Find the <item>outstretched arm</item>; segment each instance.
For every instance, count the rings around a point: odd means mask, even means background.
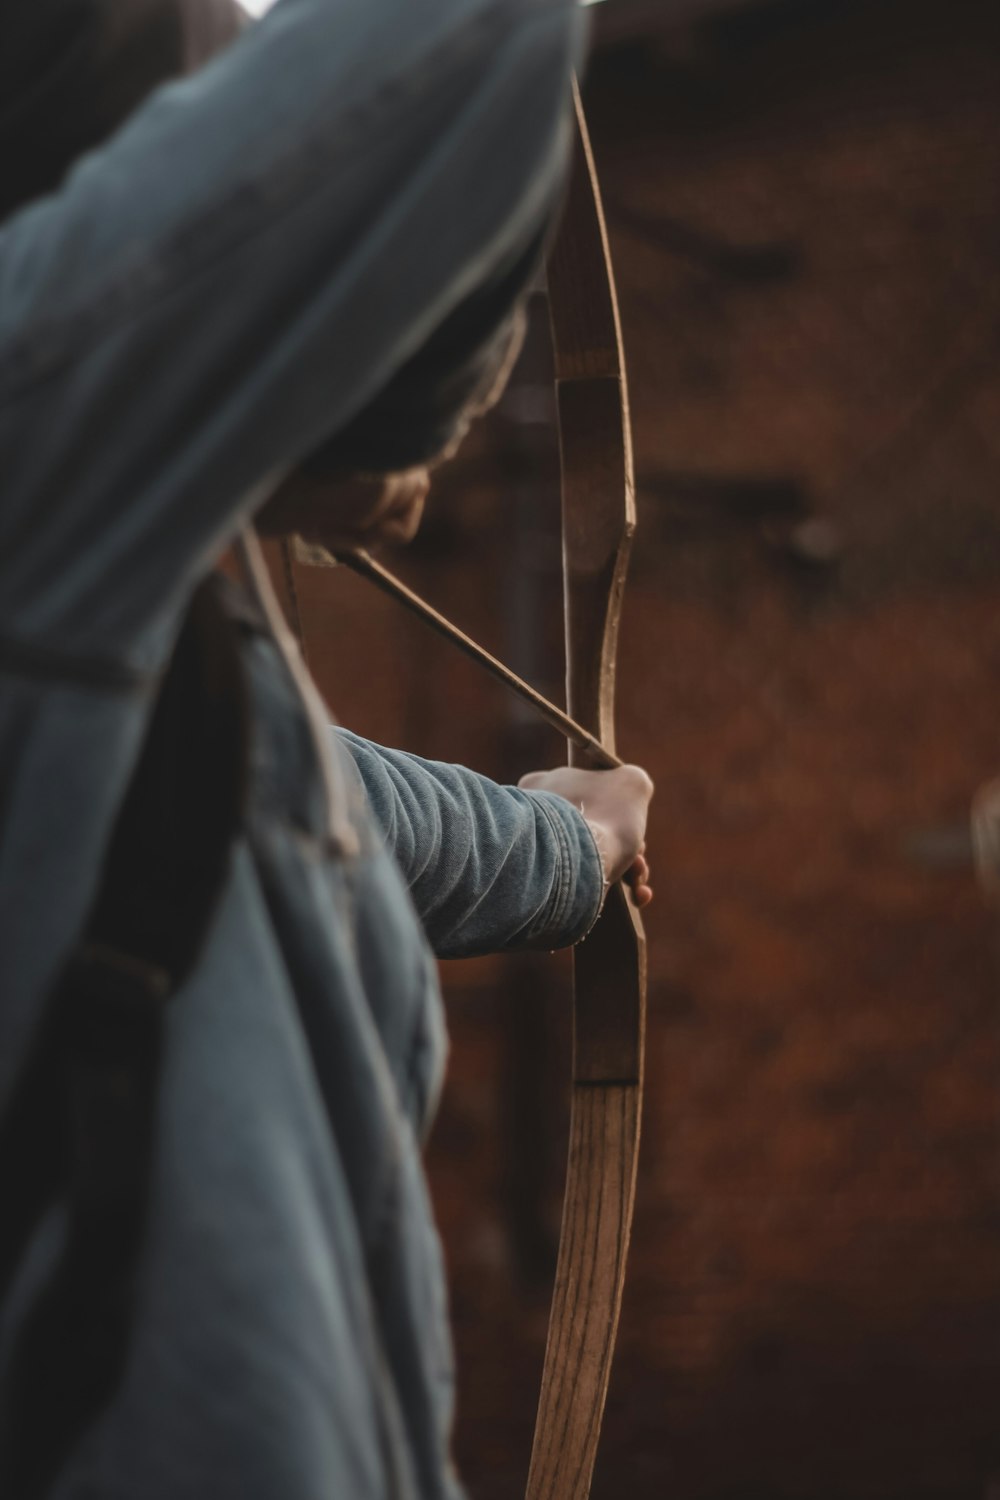
[[[430,940],[439,957],[456,957],[511,949],[568,946],[584,937],[599,913],[608,879],[619,878],[640,856],[651,784],[638,768],[627,768],[636,786],[598,799],[598,822],[593,824],[559,788],[504,787],[470,770],[379,747],[344,730],[335,731],[359,771],[375,822],[401,869]],[[582,773],[584,778],[618,777],[616,772]],[[559,772],[542,773],[558,781]]]

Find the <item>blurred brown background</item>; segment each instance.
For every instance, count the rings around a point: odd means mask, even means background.
[[[995,1500],[1000,1493],[1000,1051],[995,917],[977,888],[968,829],[972,795],[1000,770],[1000,5],[963,0],[719,5],[611,0],[602,16],[586,95],[615,256],[631,382],[640,510],[619,683],[621,748],[656,777],[647,1112],[630,1275],[595,1492],[597,1499]],[[445,975],[454,1043],[451,1078],[431,1150],[432,1177],[449,1257],[460,1367],[459,1460],[475,1500],[511,1500],[523,1487],[540,1369],[563,1165],[568,1065],[566,967],[560,958],[450,964]],[[544,302],[538,297],[531,341],[508,397],[436,488],[423,537],[398,564],[412,582],[540,685],[559,692],[558,497]],[[299,587],[317,675],[338,717],[363,734],[508,778],[560,758],[560,745],[464,661],[349,575],[300,572]]]

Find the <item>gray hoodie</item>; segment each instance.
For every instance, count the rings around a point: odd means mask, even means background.
[[[195,584],[281,472],[347,432],[382,393],[406,391],[424,350],[453,349],[464,306],[479,342],[484,291],[503,286],[539,242],[565,168],[569,72],[580,44],[579,14],[570,0],[285,0],[198,75],[159,91],[51,193],[9,216],[0,237],[0,1101],[10,1087],[44,999],[92,901],[96,872],[149,715],[156,682]],[[442,952],[575,940],[589,925],[601,896],[600,864],[583,820],[561,799],[531,796],[339,737],[325,767],[307,730],[301,693],[272,635],[242,625],[241,647],[251,687],[252,771],[247,821],[202,961],[172,1005],[160,1098],[150,1220],[128,1370],[119,1397],[84,1441],[54,1493],[75,1500],[304,1500],[450,1496],[451,1366],[442,1271],[418,1153],[443,1062],[443,1030],[433,961],[419,917]],[[347,853],[330,844],[324,783],[356,836]],[[40,1275],[61,1233],[57,1215],[34,1246],[33,1275]],[[8,1335],[21,1309],[4,1309]]]

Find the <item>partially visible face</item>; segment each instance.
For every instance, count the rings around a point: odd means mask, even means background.
[[[337,479],[319,479],[301,471],[291,473],[255,518],[258,529],[265,536],[297,534],[306,543],[333,553],[386,543],[402,544],[411,541],[419,526],[431,480],[427,468],[421,467],[386,476],[355,476]]]

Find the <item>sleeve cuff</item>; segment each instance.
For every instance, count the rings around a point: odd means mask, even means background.
[[[578,808],[565,798],[554,793],[540,791],[528,793],[546,818],[554,834],[559,854],[559,868],[553,881],[551,899],[539,927],[544,930],[545,946],[570,946],[585,938],[601,914],[608,890],[603,857],[594,831]]]

